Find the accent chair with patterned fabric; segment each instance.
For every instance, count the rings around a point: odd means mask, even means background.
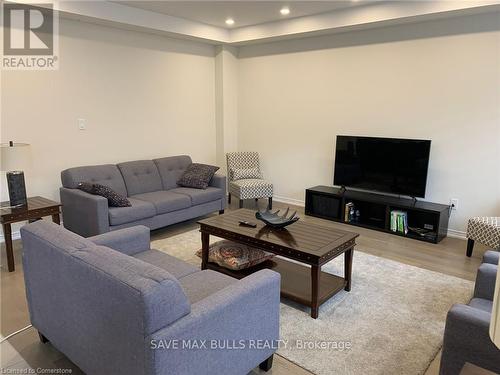
[[[267,198],[269,202],[269,209],[272,209],[273,184],[263,179],[262,173],[260,167],[259,154],[256,152],[232,152],[226,154],[228,175],[228,202],[230,205],[232,194],[239,198],[239,207],[243,207],[243,200],[248,199],[252,199]]]
[[[468,239],[466,255],[471,258],[475,241],[477,241],[493,249],[500,250],[500,217],[476,217],[469,219],[467,229],[467,237]]]

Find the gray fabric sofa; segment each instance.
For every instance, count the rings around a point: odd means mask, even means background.
[[[149,160],[143,160],[126,162],[115,165],[105,165],[74,167],[61,172],[62,187],[60,191],[64,226],[74,232],[86,237],[136,225],[144,225],[151,229],[155,229],[218,211],[222,214],[225,207],[226,185],[226,176],[214,175],[207,189],[194,189],[177,186],[176,182],[192,162],[189,156],[183,155]],[[108,207],[107,199],[99,196],[88,194],[76,188],[80,182],[90,182],[105,185],[129,199],[131,207]]]
[[[41,220],[21,228],[25,285],[31,322],[39,332],[42,342],[49,341],[87,374],[97,375],[186,374],[246,374],[260,364],[263,369],[270,368],[279,333],[280,275],[270,270],[262,270],[240,280],[209,270],[202,271],[176,258],[150,248],[149,228],[139,226],[115,231],[89,238],[84,238],[50,222]]]
[[[440,375],[458,375],[466,362],[471,363],[496,373],[500,373],[500,351],[490,339],[489,332],[495,284],[499,260],[499,252],[487,251],[484,256],[482,265],[478,269],[473,297],[468,305],[457,304],[452,307],[448,313],[446,323],[440,369]]]

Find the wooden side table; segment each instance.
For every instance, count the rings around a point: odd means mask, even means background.
[[[11,224],[16,222],[25,221],[35,221],[45,216],[52,216],[53,223],[60,224],[60,208],[61,204],[57,202],[38,196],[28,198],[27,205],[14,208],[9,208],[10,202],[0,202],[0,221],[2,225],[5,241],[8,267],[8,271],[12,273],[15,269],[13,250]]]

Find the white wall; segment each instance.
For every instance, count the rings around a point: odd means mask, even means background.
[[[452,217],[449,228],[463,232],[468,217],[476,215],[500,215],[500,17],[498,13],[390,27],[365,31],[242,47],[239,53],[239,118],[238,137],[240,150],[260,151],[265,175],[274,182],[276,196],[294,201],[304,201],[305,188],[321,184],[332,185],[335,135],[343,134],[432,139],[431,154],[426,200],[448,204],[451,198],[459,198],[459,207]]]
[[[276,196],[298,202],[303,201],[305,188],[319,184],[331,185],[333,178],[334,141],[337,134],[350,134],[433,139],[427,194],[427,200],[446,203],[452,198],[459,198],[459,209],[452,217],[451,228],[463,232],[467,217],[475,215],[500,215],[500,18],[498,14],[472,16],[304,39],[241,47],[239,52],[233,48],[220,48],[216,58],[214,46],[67,20],[61,20],[60,52],[60,70],[44,72],[1,72],[1,139],[31,143],[33,153],[33,168],[26,174],[29,194],[39,194],[58,200],[59,172],[67,167],[188,153],[197,161],[223,164],[224,151],[255,150],[261,153],[265,173],[275,184]],[[87,131],[77,130],[77,118],[87,119]]]
[[[238,49],[231,46],[220,46],[216,47],[215,67],[216,95],[216,119],[217,135],[216,139],[217,157],[217,165],[220,166],[222,171],[226,173],[226,153],[237,151],[238,143],[237,131],[238,117],[238,102],[237,98],[238,92],[238,67],[239,63],[237,57]]]
[[[215,106],[214,47],[189,41],[181,41],[154,35],[105,27],[76,21],[60,20],[60,69],[56,71],[2,71],[1,94],[2,143],[11,140],[32,144],[33,168],[26,172],[28,193],[59,200],[60,171],[71,166],[118,162],[189,153],[196,161],[211,163],[216,162],[215,127]],[[87,119],[87,130],[81,132],[77,127],[77,118]],[[8,197],[2,188],[2,200]]]

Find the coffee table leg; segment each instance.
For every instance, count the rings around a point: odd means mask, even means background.
[[[11,228],[11,224],[9,223],[5,223],[7,224],[2,224],[6,249],[7,260],[8,270],[9,272],[13,272],[15,269],[14,261],[13,248],[12,239]]]
[[[311,268],[311,288],[312,286],[311,295],[311,317],[315,319],[318,317],[319,311],[319,299],[318,295],[319,295],[320,272],[320,266],[312,265]]]
[[[201,234],[202,248],[202,262],[201,269],[203,270],[207,268],[207,266],[209,255],[209,234],[207,233],[202,232]]]
[[[344,267],[344,277],[346,281],[346,285],[344,289],[346,291],[350,291],[351,289],[351,284],[352,264],[354,247],[345,252]]]

